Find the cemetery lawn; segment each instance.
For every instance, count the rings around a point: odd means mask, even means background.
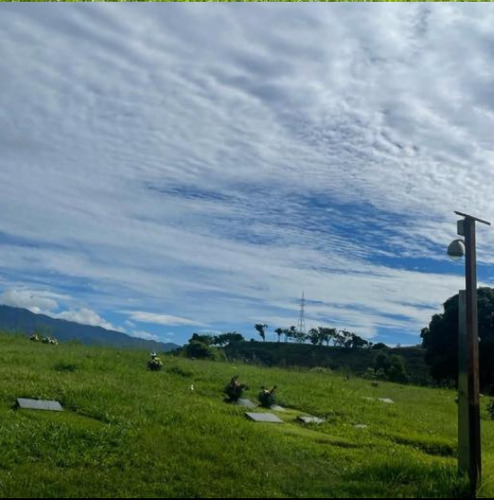
[[[70,343],[56,346],[31,342],[25,337],[0,334],[0,497],[23,497],[235,497],[457,497],[465,494],[465,481],[457,479],[457,410],[454,391],[381,383],[375,388],[366,380],[307,370],[288,370],[160,356],[165,366],[158,373],[146,370],[149,353],[135,350],[88,347]],[[251,388],[243,395],[255,401],[261,385],[278,385],[277,403],[289,410],[275,412],[285,423],[256,423],[245,418],[244,411],[259,411],[224,403],[222,389],[235,372]],[[481,399],[483,455],[483,482],[478,496],[494,497],[494,421],[487,420],[487,398]],[[65,412],[14,409],[17,397],[60,401]],[[296,421],[297,415],[312,415],[325,419],[323,424],[304,424]],[[382,402],[379,398],[390,398],[394,403]]]

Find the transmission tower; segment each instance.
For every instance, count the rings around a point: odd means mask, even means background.
[[[300,313],[297,326],[297,332],[305,334],[305,316],[304,312],[305,304],[304,292],[302,292],[302,296],[300,304]]]

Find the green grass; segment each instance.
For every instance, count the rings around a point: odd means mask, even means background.
[[[161,356],[165,368],[157,373],[146,370],[148,352],[107,349],[65,344],[56,346],[34,343],[22,337],[0,334],[0,497],[311,497],[460,497],[465,491],[464,483],[456,478],[456,406],[453,391],[381,383],[375,388],[366,380],[304,370],[288,370],[192,360]],[[251,387],[245,395],[254,401],[261,385],[278,385],[278,403],[290,410],[276,413],[286,422],[282,425],[253,423],[244,417],[245,408],[223,403],[222,388],[235,372]],[[483,477],[480,496],[494,496],[494,422],[486,419],[486,401],[482,399]],[[62,413],[14,409],[16,397],[59,400],[66,410]],[[325,418],[322,425],[297,423],[296,416],[307,413]],[[376,398],[391,398],[395,404],[385,404]],[[366,424],[368,428],[356,429],[355,424]]]

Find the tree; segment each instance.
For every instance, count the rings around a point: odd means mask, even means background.
[[[192,337],[188,340],[190,341],[188,342],[195,341],[205,344],[209,346],[213,344],[215,339],[214,335],[208,334],[203,334],[193,333]]]
[[[215,357],[214,351],[212,347],[208,344],[195,340],[190,340],[187,346],[185,346],[185,350],[186,356],[191,358],[206,359],[214,359]]]
[[[280,343],[281,336],[284,332],[284,330],[280,328],[277,328],[275,331],[275,332],[278,336],[278,343]]]
[[[425,360],[429,364],[431,376],[438,381],[447,380],[457,381],[458,373],[458,293],[448,299],[443,305],[444,313],[433,315],[428,327],[421,329],[422,347],[426,349]],[[478,332],[480,341],[479,346],[479,382],[482,390],[490,389],[494,382],[494,366],[492,362],[494,358],[494,289],[487,287],[482,287],[477,289],[478,307]]]
[[[384,351],[379,351],[374,359],[374,372],[378,378],[379,378],[399,383],[409,383],[409,377],[406,371],[405,364],[403,357],[398,355],[393,355],[389,356]]]
[[[256,329],[263,340],[265,343],[265,331],[268,327],[268,325],[264,324],[255,324],[255,329]]]
[[[409,377],[406,372],[405,365],[403,357],[395,354],[394,354],[389,357],[389,367],[387,373],[388,380],[399,383],[403,383],[405,384],[409,382]]]
[[[310,329],[307,335],[308,340],[314,345],[319,344],[320,346],[320,338],[321,340],[320,333],[320,328],[316,329],[317,328],[313,328],[311,329]]]
[[[381,342],[374,344],[373,343],[372,348],[371,346],[372,350],[387,349],[388,347],[387,345]]]
[[[213,342],[214,345],[217,345],[221,347],[229,344],[232,342],[245,341],[244,337],[240,333],[236,332],[227,332],[214,337]]]
[[[369,342],[357,335],[353,333],[351,335],[351,348],[354,349],[362,347],[367,347],[369,343]]]
[[[295,340],[297,332],[296,329],[296,327],[292,325],[292,326],[289,327],[289,329],[285,329],[284,331],[285,337],[285,342],[289,341],[287,340],[291,338],[292,338]]]

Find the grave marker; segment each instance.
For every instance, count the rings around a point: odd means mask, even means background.
[[[238,405],[247,407],[251,408],[255,408],[257,405],[248,399],[238,399],[237,403]]]
[[[257,422],[283,423],[284,422],[280,418],[273,414],[267,413],[256,413],[246,412],[245,414],[248,418]]]
[[[24,409],[46,410],[51,411],[63,411],[61,404],[57,401],[38,400],[22,398],[17,398],[17,404],[19,408]]]

